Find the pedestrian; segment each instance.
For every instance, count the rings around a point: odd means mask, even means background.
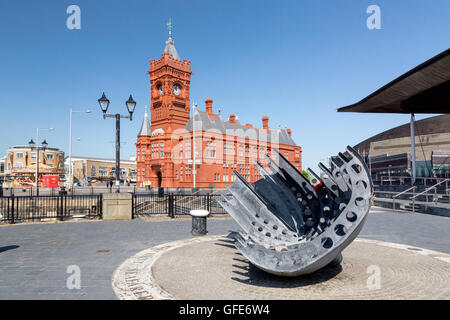
[[[149,179],[148,184],[148,189],[150,192],[151,188],[151,182]]]

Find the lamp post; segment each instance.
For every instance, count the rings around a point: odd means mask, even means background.
[[[73,187],[73,177],[72,158],[72,114],[75,113],[86,113],[88,114],[92,112],[88,109],[86,111],[82,111],[74,110],[70,107],[70,112],[69,131],[69,177],[68,186],[71,190]]]
[[[196,137],[195,120],[195,112],[197,108],[197,103],[194,102],[193,107],[193,118],[192,116],[193,123],[193,154],[193,171],[192,169],[193,177],[193,187],[195,190],[196,186],[196,142],[195,135]]]
[[[106,98],[104,91],[101,98],[98,101],[103,113],[103,119],[110,118],[115,118],[116,122],[116,173],[115,171],[116,179],[116,193],[120,193],[120,119],[123,118],[130,119],[132,122],[132,117],[136,104],[131,95],[130,95],[129,99],[125,102],[127,109],[129,113],[129,116],[121,115],[119,113],[113,114],[106,114],[110,103],[110,100]]]
[[[412,179],[412,183],[411,183],[413,186],[416,180],[416,165],[415,146],[415,139],[414,124],[415,120],[414,113],[412,113],[410,118],[410,122],[411,142],[411,166],[412,176],[411,174]]]
[[[51,128],[37,128],[36,133],[36,143],[31,139],[29,143],[31,150],[36,149],[36,165],[35,180],[36,194],[39,195],[39,182],[38,178],[39,174],[39,150],[45,150],[48,146],[48,144],[44,138],[44,141],[43,141],[41,146],[38,145],[39,137],[39,130],[45,130],[52,131],[55,129]]]

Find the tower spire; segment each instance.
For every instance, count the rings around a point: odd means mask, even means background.
[[[168,19],[170,20],[166,23],[167,29],[169,33],[169,37],[167,41],[166,40],[166,45],[164,51],[164,53],[169,53],[173,58],[177,60],[181,60],[175,48],[173,39],[172,38],[172,32],[173,26],[171,18]]]
[[[150,123],[148,119],[147,106],[145,106],[145,114],[144,119],[142,123],[141,128],[139,132],[138,136],[151,136],[151,128]]]

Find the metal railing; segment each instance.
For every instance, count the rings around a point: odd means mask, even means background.
[[[13,195],[0,197],[0,223],[12,223],[32,221],[66,220],[72,218],[102,218],[103,212],[102,204],[103,198],[103,194],[81,194],[61,193],[58,195],[35,195],[31,196],[27,195],[15,196],[13,192]],[[160,193],[156,193],[156,188],[154,192],[142,193],[132,193],[132,214],[133,218],[138,216],[167,215],[170,217],[175,217],[175,215],[188,215],[191,210],[200,209],[206,210],[213,215],[217,214],[222,215],[228,213],[219,205],[218,201],[223,196],[220,194],[202,194],[195,192],[190,194]]]
[[[388,182],[389,185],[392,185],[392,182],[398,181],[401,185],[402,184],[406,181],[410,181],[408,182],[411,183],[411,177],[409,176],[392,176],[394,175],[389,176],[385,176],[381,175],[383,176],[376,176],[374,180],[376,181],[380,181],[381,185],[384,185],[384,182]]]
[[[412,187],[407,189],[399,193],[398,193],[393,196],[392,195],[393,205],[393,209],[395,209],[395,199],[411,190],[413,190],[413,194],[414,194],[414,190],[418,187],[414,186]]]
[[[168,214],[169,210],[169,206],[168,195],[164,195],[160,196],[154,193],[146,193],[140,194],[134,193],[132,199],[132,210],[133,210],[132,214],[133,218],[137,216],[145,215]]]
[[[406,183],[411,184],[411,179],[413,179],[409,176],[397,176],[391,175],[390,177],[388,176],[383,176],[385,175],[377,177],[373,180],[378,181],[380,181],[383,186],[383,182],[388,182],[389,185],[392,185],[393,182],[399,182],[399,184],[404,184]],[[416,180],[415,185],[419,184],[425,186],[447,180],[449,180],[448,178],[432,177],[416,177]]]
[[[22,196],[56,196],[60,194],[61,188],[39,187],[39,194],[35,187],[9,187],[7,188],[3,188],[3,196],[11,196],[13,195],[17,197]],[[105,186],[88,186],[84,187],[74,187],[70,189],[65,189],[64,191],[71,195],[92,195],[110,193],[115,192],[114,187],[110,188]],[[141,193],[156,193],[158,188],[154,188],[149,191],[143,187],[127,186],[121,186],[121,192],[126,193],[126,192]]]
[[[17,222],[39,221],[58,220],[62,221],[67,219],[76,217],[91,218],[102,218],[102,200],[103,196],[101,195],[69,195],[47,196],[22,196],[18,197],[13,195],[12,196],[0,197],[0,222],[4,222],[13,224]]]
[[[419,193],[411,197],[410,200],[412,200],[412,205],[413,213],[415,213],[415,200],[418,196],[425,195],[426,201],[428,204],[428,193],[430,190],[434,190],[434,196],[433,198],[436,205],[437,201],[437,191],[436,187],[441,184],[445,182],[446,184],[446,189],[447,191],[447,186],[450,179],[445,179],[441,181]]]
[[[446,189],[445,194],[445,195],[448,199],[448,203],[450,204],[450,189]],[[442,199],[444,196],[441,196]]]
[[[35,187],[15,187],[3,187],[0,196],[38,196],[58,196],[62,188],[56,187],[51,188],[49,187],[40,187],[38,195]],[[105,185],[97,185],[93,186],[75,187],[69,189],[65,189],[66,193],[72,195],[90,195],[110,193],[115,192],[114,187],[110,188]],[[183,194],[211,194],[216,192],[225,191],[225,189],[199,189],[193,192],[192,188],[164,188],[164,193]],[[158,187],[153,187],[149,189],[142,187],[122,185],[120,189],[122,193],[141,193],[145,194],[152,193],[158,193]]]
[[[157,215],[167,215],[172,218],[176,215],[188,215],[191,210],[207,210],[211,214],[228,214],[219,204],[218,201],[222,196],[221,195],[203,194],[170,194],[161,195],[155,194],[133,194],[133,217]]]

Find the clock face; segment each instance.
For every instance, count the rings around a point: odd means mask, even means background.
[[[179,86],[178,85],[174,85],[173,88],[173,92],[175,95],[179,95],[181,91]]]
[[[162,86],[159,86],[158,91],[159,95],[162,95],[163,94],[163,90]]]

